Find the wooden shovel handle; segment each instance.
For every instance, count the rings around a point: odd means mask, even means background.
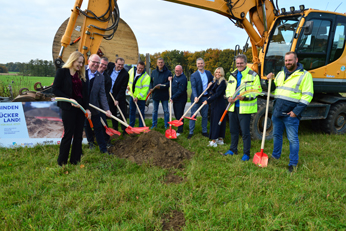
[[[192,117],[194,118],[197,114],[204,106],[206,104],[202,104],[196,111],[193,115]]]
[[[180,119],[181,121],[191,109],[196,103],[197,102],[193,102],[191,105],[186,111]],[[198,100],[202,97],[204,93],[208,90],[209,86],[207,86],[207,88],[202,92],[198,98]]]
[[[127,123],[127,122],[119,106],[120,105],[116,105],[118,110],[120,113],[122,117],[124,122]],[[115,103],[115,100],[112,94],[111,93],[110,91],[109,93],[110,95],[114,103]]]
[[[111,114],[111,118],[115,119],[116,120],[122,124],[127,127],[129,127],[129,125],[125,123],[116,117],[112,115]],[[90,102],[89,105],[90,106],[99,111],[105,114],[107,114],[105,111],[99,108],[94,105],[93,106]]]
[[[266,105],[265,118],[263,132],[262,140],[261,145],[261,149],[264,149],[265,139],[266,134],[267,122],[269,106],[270,97],[271,85],[272,79],[269,79],[268,86],[267,100]]]

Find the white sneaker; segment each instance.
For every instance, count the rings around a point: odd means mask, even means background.
[[[210,141],[208,146],[211,147],[217,147],[217,143],[212,141]]]
[[[181,135],[180,133],[176,133],[176,135],[177,137]]]
[[[222,138],[220,138],[216,140],[216,143],[219,145],[224,145],[224,142]]]

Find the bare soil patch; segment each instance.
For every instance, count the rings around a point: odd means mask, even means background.
[[[185,179],[177,175],[175,175],[175,172],[170,172],[165,178],[165,184],[178,184],[183,182],[184,180]]]
[[[162,230],[182,230],[182,229],[185,225],[185,218],[183,213],[179,211],[174,210],[167,214],[164,214],[162,221]]]
[[[174,141],[166,138],[164,135],[159,132],[155,131],[150,131],[150,132],[142,134],[138,136],[127,136],[122,140],[116,140],[114,146],[109,149],[109,152],[113,153],[116,157],[128,159],[138,164],[148,163],[152,165],[157,166],[164,168],[183,168],[183,161],[192,158],[193,153],[187,150],[183,147]]]

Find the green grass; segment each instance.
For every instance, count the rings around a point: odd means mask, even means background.
[[[91,151],[83,145],[84,155],[81,162],[85,167],[67,165],[63,168],[57,166],[58,146],[38,146],[34,148],[0,149],[0,230],[161,230],[161,217],[172,210],[183,211],[186,221],[185,230],[346,230],[346,170],[345,150],[346,136],[327,135],[314,132],[309,122],[303,121],[300,128],[300,157],[298,170],[292,173],[287,172],[289,145],[286,137],[284,140],[282,158],[266,168],[258,168],[251,162],[240,162],[241,155],[223,157],[219,155],[228,149],[230,142],[229,128],[226,132],[226,145],[215,148],[207,147],[208,139],[201,135],[200,120],[198,120],[194,136],[190,140],[186,140],[189,123],[185,123],[184,134],[175,141],[194,153],[193,158],[187,162],[184,169],[178,170],[176,174],[187,179],[183,183],[166,185],[162,182],[170,170],[145,165],[139,166],[129,161]],[[252,141],[251,155],[260,151],[260,141]],[[273,142],[267,140],[264,151],[269,154],[272,150]],[[158,130],[164,134],[163,119],[159,119]],[[239,151],[242,154],[242,143],[240,138]],[[147,126],[151,126],[151,120],[146,120]]]
[[[0,96],[7,97],[11,96],[10,95],[8,88],[8,84],[12,86],[12,91],[14,95],[14,99],[19,93],[20,88],[27,88],[31,91],[35,91],[34,88],[34,84],[37,82],[41,82],[42,86],[49,86],[53,83],[54,79],[54,77],[44,77],[26,76],[22,76],[0,75]]]

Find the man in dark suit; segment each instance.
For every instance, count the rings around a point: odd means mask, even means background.
[[[107,71],[106,71],[110,77],[111,81],[110,86],[109,84],[110,89],[106,92],[108,100],[110,110],[112,114],[117,115],[117,104],[120,108],[126,119],[127,117],[127,111],[126,94],[126,90],[129,79],[129,73],[124,69],[124,65],[125,61],[123,58],[119,57],[115,59],[115,63],[109,63]],[[113,129],[118,130],[118,121],[112,119]],[[125,129],[127,128],[123,125],[121,125],[122,130],[124,135],[126,134]],[[110,91],[115,101],[110,97],[109,93]]]
[[[97,107],[101,108],[107,112],[107,116],[109,117],[112,115],[109,109],[105,89],[104,76],[98,72],[98,70],[100,63],[100,56],[94,54],[89,57],[88,63],[88,67],[86,71],[86,75],[89,80],[89,102]],[[92,108],[89,108],[92,114],[91,119],[94,126],[94,129],[96,140],[99,146],[100,151],[103,153],[108,153],[106,145],[106,141],[104,135],[104,129],[102,124],[100,120],[101,116],[99,111]],[[94,141],[94,137],[91,129],[89,123],[86,123],[85,129],[90,148],[93,149],[94,147],[93,143]]]
[[[105,92],[107,97],[108,103],[110,102],[108,96],[109,96],[109,92],[111,88],[112,81],[109,75],[106,70],[108,66],[109,61],[107,57],[102,57],[100,61],[100,66],[99,64],[98,72],[104,76],[105,88]],[[107,134],[105,129],[103,129],[104,131],[104,136],[107,143],[107,148],[111,146],[110,140],[110,136]],[[105,123],[108,128],[108,126],[107,119],[105,114],[101,113],[100,112],[101,117]]]
[[[210,71],[204,69],[205,64],[203,59],[199,57],[196,61],[196,63],[198,70],[192,74],[190,78],[192,94],[191,92],[191,102],[196,102],[196,104],[192,107],[191,112],[191,116],[195,113],[197,109],[201,106],[204,101],[208,99],[208,95],[207,90],[202,97],[198,100],[198,98],[207,87],[208,83],[212,82],[213,78],[213,76]],[[206,137],[209,137],[207,128],[208,118],[208,104],[202,108],[200,112],[202,117],[202,135]],[[194,120],[190,120],[189,127],[189,134],[187,138],[190,139],[193,135],[194,130],[195,126],[195,122]]]

